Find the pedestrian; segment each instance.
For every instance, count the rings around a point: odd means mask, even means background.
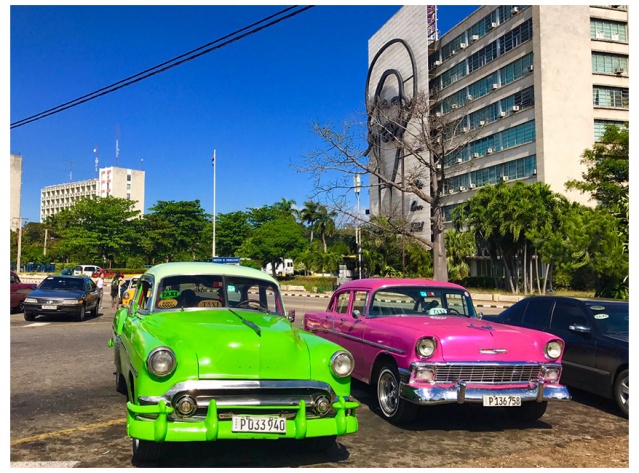
[[[96,282],[96,284],[98,292],[98,297],[99,301],[98,303],[99,309],[102,309],[103,292],[104,286],[104,275],[102,272]]]
[[[111,292],[112,302],[111,307],[112,309],[116,309],[118,308],[119,300],[119,273],[115,273],[113,277],[111,283]]]

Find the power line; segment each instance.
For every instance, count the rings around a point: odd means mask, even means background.
[[[151,68],[150,68],[95,91],[32,116],[17,121],[9,125],[11,129],[19,127],[58,113],[94,99],[108,94],[153,76],[221,48],[299,14],[313,7],[313,4],[287,14],[279,18],[275,18],[298,7],[292,6],[229,34]],[[260,26],[256,26],[265,22],[269,22]]]

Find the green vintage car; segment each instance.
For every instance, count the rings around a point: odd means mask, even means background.
[[[352,355],[338,345],[293,326],[294,314],[286,314],[277,281],[264,272],[239,266],[209,263],[166,263],[152,267],[141,277],[129,306],[116,311],[110,344],[114,349],[116,390],[127,395],[127,435],[133,439],[133,462],[159,461],[167,442],[214,441],[220,439],[304,439],[315,448],[329,448],[338,436],[356,432],[359,425],[354,411],[360,404],[350,398],[351,374],[354,364]]]

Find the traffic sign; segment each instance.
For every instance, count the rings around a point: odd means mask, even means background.
[[[240,257],[213,257],[212,260],[213,263],[232,264],[239,264],[240,262]]]

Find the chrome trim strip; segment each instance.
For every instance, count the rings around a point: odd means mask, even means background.
[[[385,345],[349,335],[343,333],[335,332],[331,332],[348,339],[362,343],[394,353],[404,355],[406,352],[403,350],[395,348]]]

